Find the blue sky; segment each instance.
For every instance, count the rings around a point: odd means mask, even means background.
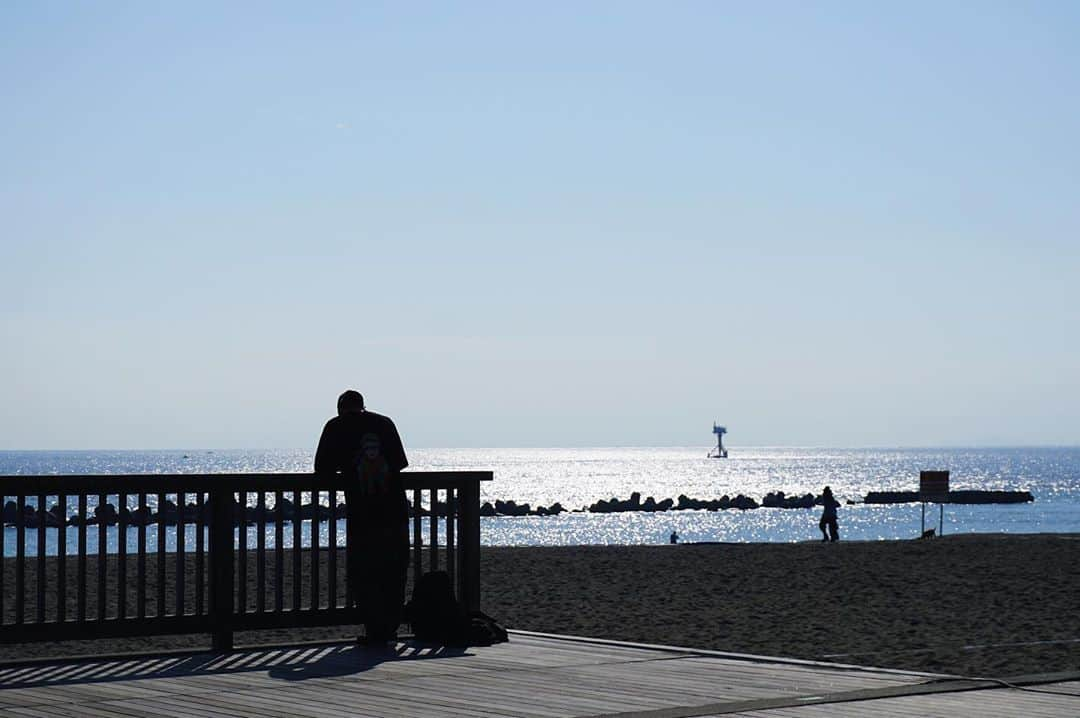
[[[396,421],[410,446],[708,445],[713,419],[729,424],[731,445],[932,445],[1075,444],[1080,431],[1080,164],[1079,9],[1072,3],[621,3],[281,4],[6,3],[0,10],[0,404],[0,448],[296,447],[313,445],[342,388],[355,387]]]

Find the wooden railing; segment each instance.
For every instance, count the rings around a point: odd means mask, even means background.
[[[340,494],[348,487],[347,479],[309,474],[108,475],[104,476],[0,476],[0,502],[4,507],[0,554],[5,557],[0,575],[0,643],[209,632],[219,650],[232,649],[233,631],[360,623],[346,580],[344,534],[337,522],[346,517]],[[425,570],[447,569],[464,608],[479,609],[479,482],[493,478],[491,472],[406,472],[402,475],[411,507],[411,548],[410,585]]]

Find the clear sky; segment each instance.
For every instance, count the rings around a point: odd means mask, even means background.
[[[353,386],[397,422],[408,446],[709,445],[713,419],[728,424],[730,445],[1076,445],[1080,429],[1080,9],[1077,3],[685,3],[83,3],[26,1],[0,7],[0,448],[312,447],[341,390]]]

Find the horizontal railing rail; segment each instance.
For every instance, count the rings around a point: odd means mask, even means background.
[[[0,534],[0,642],[11,642],[210,632],[218,649],[231,649],[234,630],[360,623],[361,618],[353,605],[344,557],[346,533],[337,526],[346,517],[342,495],[351,485],[346,477],[309,474],[154,474],[150,475],[0,476],[0,496],[4,527]],[[410,504],[410,583],[427,570],[446,568],[461,603],[467,610],[479,609],[479,484],[492,478],[491,472],[403,472],[402,478]]]

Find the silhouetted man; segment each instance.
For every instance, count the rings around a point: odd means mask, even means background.
[[[840,504],[834,497],[830,487],[825,485],[820,501],[823,506],[823,513],[819,523],[819,527],[823,535],[823,542],[834,542],[839,541],[837,513],[837,509]]]
[[[315,458],[315,472],[321,474],[340,473],[354,481],[345,493],[348,514],[347,530],[348,582],[353,599],[360,608],[366,630],[366,642],[377,645],[395,639],[404,603],[408,556],[408,507],[399,472],[408,464],[399,434],[391,419],[365,409],[362,394],[349,389],[338,398],[338,416],[327,421],[321,436]]]

